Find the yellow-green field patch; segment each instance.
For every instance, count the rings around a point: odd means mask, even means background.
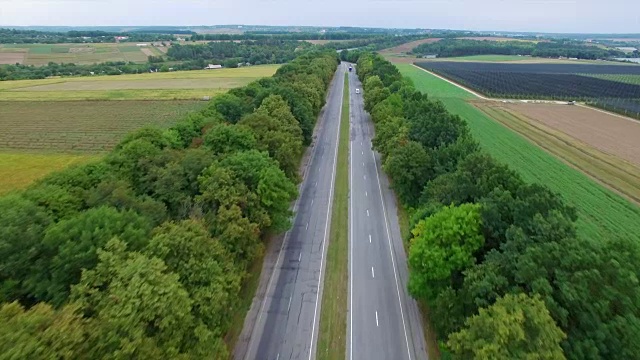
[[[0,152],[0,195],[15,190],[23,189],[36,180],[41,178],[52,172],[60,170],[72,165],[84,163],[99,159],[100,155],[88,154],[57,154],[35,153],[5,152]]]
[[[241,68],[227,69],[135,74],[114,76],[72,77],[55,78],[38,80],[28,80],[6,81],[0,82],[0,101],[53,101],[86,100],[192,100],[201,99],[206,96],[213,96],[232,88],[242,86],[264,77],[272,76],[280,65],[265,65]]]

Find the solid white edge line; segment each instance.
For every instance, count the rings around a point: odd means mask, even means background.
[[[340,96],[340,105],[338,125],[338,129],[336,135],[336,144],[334,154],[332,175],[332,179],[329,196],[329,205],[327,208],[327,212],[324,236],[322,244],[322,251],[320,267],[320,278],[317,287],[315,305],[314,314],[311,337],[310,346],[309,360],[313,358],[314,339],[317,316],[318,302],[320,290],[322,282],[325,252],[327,234],[330,222],[329,219],[333,203],[333,194],[335,182],[335,176],[337,165],[337,160],[339,144],[341,123],[342,119],[342,107],[344,95],[344,74],[342,77]]]
[[[399,302],[403,326],[403,328],[407,350],[408,355],[410,360],[412,359],[407,334],[405,318],[402,304],[402,300],[400,294],[398,278],[393,250],[391,240],[387,216],[387,212],[383,196],[378,168],[377,164],[373,150],[371,152],[373,158],[376,171],[376,175],[379,189],[382,206],[383,213],[385,221],[385,226],[388,240],[389,248],[394,274],[395,281],[396,285],[397,295]]]

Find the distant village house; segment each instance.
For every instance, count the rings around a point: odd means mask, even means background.
[[[222,67],[222,65],[220,65],[208,64],[206,68],[205,66],[205,69],[221,69]]]

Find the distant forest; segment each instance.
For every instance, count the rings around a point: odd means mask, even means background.
[[[562,57],[584,59],[604,59],[614,57],[628,57],[628,55],[621,51],[613,49],[607,49],[575,41],[524,42],[525,41],[499,41],[452,39],[446,39],[437,42],[419,45],[411,51],[417,55],[436,55],[439,57],[453,57],[490,54],[495,55],[527,55],[541,57]]]
[[[0,44],[27,44],[44,43],[48,44],[67,43],[116,43],[115,36],[126,36],[128,41],[136,42],[147,41],[166,41],[175,40],[175,36],[170,34],[154,33],[151,31],[147,33],[134,32],[130,33],[95,31],[96,30],[86,31],[50,32],[46,32],[31,30],[6,29],[0,28]]]

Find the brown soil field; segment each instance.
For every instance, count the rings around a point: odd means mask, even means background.
[[[586,107],[551,104],[535,104],[494,102],[492,106],[504,108],[516,113],[521,114],[532,120],[539,122],[549,127],[560,131],[603,152],[623,159],[630,163],[640,167],[640,122],[601,112]]]
[[[20,63],[20,64],[24,63],[25,57],[27,53],[25,52],[0,52],[0,64],[13,64]]]
[[[87,101],[41,102],[18,101],[20,102],[4,102],[0,105],[2,109],[0,120],[0,151],[30,151],[75,152],[98,152],[110,150],[126,134],[136,129],[146,126],[166,128],[174,124],[190,111],[199,109],[207,103],[199,101]]]
[[[414,48],[422,44],[428,43],[432,43],[441,40],[440,38],[425,38],[427,39],[422,39],[414,41],[399,45],[398,46],[386,49],[379,51],[383,54],[385,53],[392,54],[405,53],[410,51]]]
[[[141,50],[145,55],[150,56],[154,56],[156,55],[152,50],[151,48],[141,48]]]

